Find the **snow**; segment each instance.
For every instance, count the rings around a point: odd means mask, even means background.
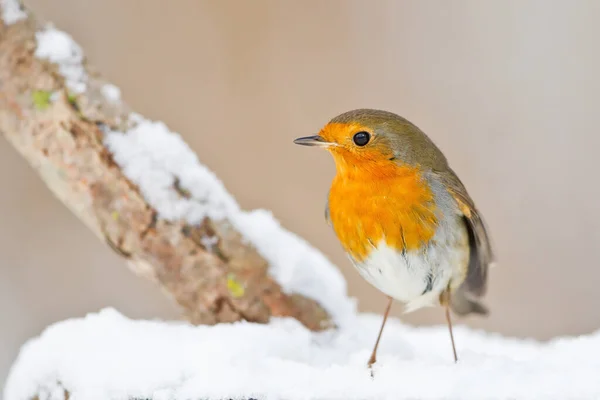
[[[270,273],[287,293],[298,293],[315,300],[330,314],[338,326],[344,326],[348,321],[353,319],[356,308],[355,300],[347,296],[347,288],[345,279],[340,271],[320,252],[299,236],[282,228],[277,220],[267,210],[256,210],[248,212],[240,212],[230,217],[234,225],[257,249],[264,258],[270,262]]]
[[[121,93],[120,88],[112,84],[104,84],[101,89],[101,91],[103,95],[106,99],[112,103],[119,103],[121,99]]]
[[[136,114],[132,119],[135,125],[125,133],[114,131],[107,132],[104,143],[112,153],[115,161],[127,177],[139,186],[143,196],[158,212],[160,217],[170,220],[184,220],[192,224],[200,223],[206,217],[218,220],[226,218],[231,214],[239,211],[239,207],[235,201],[227,192],[223,185],[215,175],[200,163],[196,155],[178,134],[171,133],[164,123],[147,120]],[[179,187],[186,190],[190,195],[183,197],[174,185],[177,178]]]
[[[148,120],[138,115],[133,115],[129,118],[133,123],[128,132],[108,131],[105,136],[105,144],[126,176],[139,187],[142,194],[148,203],[156,209],[160,217],[171,221],[184,220],[191,224],[198,224],[206,217],[216,220],[227,219],[257,250],[270,264],[270,273],[287,293],[298,293],[315,300],[325,308],[339,326],[355,313],[356,303],[346,295],[346,283],[341,273],[327,258],[298,236],[282,228],[278,222],[267,210],[243,211],[213,172],[200,163],[196,155],[177,133],[171,132],[164,123]]]
[[[379,399],[536,399],[596,399],[600,397],[600,357],[600,332],[586,336],[556,339],[546,343],[502,338],[458,326],[455,331],[460,361],[453,364],[446,327],[411,328],[392,318],[386,327],[373,377],[365,365],[380,323],[380,316],[361,314],[342,330],[312,333],[293,319],[276,319],[266,325],[245,322],[194,327],[186,323],[134,320],[128,319],[112,309],[105,309],[98,313],[58,323],[47,328],[40,337],[30,340],[23,348],[9,375],[4,392],[4,400],[27,400],[42,392],[41,400],[63,399],[58,381],[69,391],[71,400],[148,398],[153,399],[299,399]]]
[[[20,2],[17,0],[0,0],[0,7],[2,10],[2,19],[6,25],[10,25],[27,18],[27,14],[22,10]]]
[[[59,71],[65,78],[67,88],[76,94],[84,92],[86,88],[87,75],[82,64],[83,60],[83,52],[79,45],[66,33],[53,28],[50,24],[44,30],[36,32],[37,47],[35,52],[35,56],[41,59],[45,59],[58,65]]]

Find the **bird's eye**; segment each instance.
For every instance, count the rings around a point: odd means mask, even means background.
[[[368,132],[362,131],[357,133],[353,136],[353,140],[356,145],[361,147],[366,145],[369,141],[370,139],[370,135]]]

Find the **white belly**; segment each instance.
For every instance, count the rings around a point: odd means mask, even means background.
[[[439,304],[439,296],[448,286],[451,281],[460,281],[468,263],[468,245],[466,231],[462,226],[457,230],[448,229],[448,225],[444,225],[439,228],[430,245],[420,251],[409,251],[404,254],[386,245],[384,241],[375,246],[365,261],[354,264],[363,278],[382,292],[405,304],[405,311],[410,312],[422,307]]]

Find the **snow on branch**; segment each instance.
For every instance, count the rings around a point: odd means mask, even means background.
[[[263,210],[243,211],[213,173],[200,163],[197,157],[177,133],[171,132],[164,123],[152,121],[130,111],[120,97],[119,89],[106,81],[87,63],[83,51],[68,34],[36,20],[15,0],[0,0],[0,132],[31,164],[54,194],[138,273],[153,280],[179,303],[190,322],[210,324],[242,320],[266,322],[273,316],[293,316],[310,329],[324,329],[334,324],[340,326],[354,315],[355,303],[346,296],[346,284],[340,272],[321,254],[300,238],[280,227],[271,214]]]
[[[28,17],[24,11],[19,1],[13,0],[0,0],[0,10],[2,19],[6,25],[15,23]]]
[[[24,346],[10,373],[4,392],[4,400],[29,400],[37,396],[40,400],[147,399],[285,399],[289,400],[444,399],[477,400],[486,399],[555,400],[600,398],[599,359],[600,333],[584,337],[556,339],[547,343],[502,338],[468,330],[461,326],[456,328],[461,361],[455,365],[449,353],[447,332],[444,327],[410,328],[393,319],[389,321],[372,379],[366,364],[381,317],[364,314],[342,329],[323,332],[311,332],[291,318],[275,319],[266,325],[243,322],[210,326],[193,326],[183,323],[169,323],[128,319],[110,308],[96,314],[55,324]]]

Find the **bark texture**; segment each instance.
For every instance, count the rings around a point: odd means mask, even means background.
[[[126,132],[129,110],[124,103],[114,104],[106,100],[100,91],[105,82],[85,60],[83,64],[89,77],[85,93],[74,97],[68,91],[56,65],[34,57],[36,45],[35,33],[42,25],[30,14],[29,18],[7,26],[0,20],[0,132],[35,169],[53,193],[138,274],[153,280],[182,307],[184,315],[193,323],[210,324],[242,320],[267,322],[271,316],[293,316],[310,329],[317,330],[331,327],[330,318],[321,306],[312,300],[298,295],[287,295],[268,274],[268,264],[226,220],[216,221],[207,219],[195,226],[160,219],[155,211],[144,199],[135,185],[126,178],[103,144],[103,130],[110,129]],[[209,236],[216,245],[205,247],[200,239]],[[46,93],[58,94],[52,101],[39,100]]]

